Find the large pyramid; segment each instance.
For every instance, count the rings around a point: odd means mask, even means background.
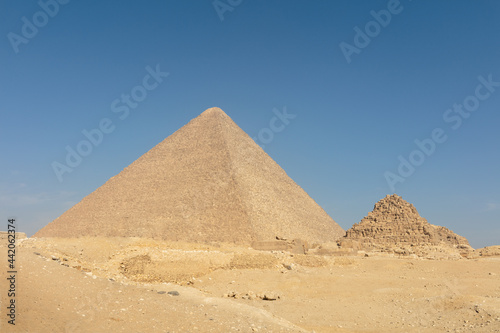
[[[293,239],[297,238],[309,241],[335,241],[345,234],[344,230],[300,187],[240,128],[220,108],[210,108],[153,148],[66,212],[36,233],[34,237],[78,237],[82,236],[129,237],[141,237],[192,242],[205,242],[218,241],[248,244],[253,241],[265,241],[280,238]]]
[[[387,251],[391,251],[398,248],[417,253],[421,253],[422,248],[429,247],[443,247],[456,250],[462,253],[472,250],[467,239],[454,233],[445,227],[437,226],[428,223],[426,219],[421,217],[414,206],[406,201],[401,196],[395,194],[388,195],[375,204],[373,211],[369,212],[367,216],[362,219],[360,223],[355,224],[347,231],[345,236],[339,242],[342,247],[348,247],[360,249],[381,249]]]

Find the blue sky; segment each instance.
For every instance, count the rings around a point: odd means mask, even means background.
[[[500,116],[500,42],[499,1],[247,1],[80,1],[4,1],[0,3],[0,115],[0,173],[0,210],[2,218],[17,217],[19,229],[33,234],[208,107],[219,106],[253,138],[264,132],[277,109],[297,116],[265,145],[265,151],[345,229],[362,219],[378,200],[394,192],[411,202],[430,223],[445,226],[468,238],[473,247],[500,244],[500,181],[499,170]],[[110,119],[113,128],[70,173],[64,173],[60,183],[52,167],[54,161],[65,163],[67,145],[75,149],[85,137],[81,131],[97,128],[103,119]],[[123,120],[115,107],[127,105],[119,99],[134,92],[138,101]],[[144,90],[144,77],[154,70],[170,74],[147,82],[151,90]],[[453,107],[465,105],[460,112]],[[425,143],[420,149],[415,141]]]

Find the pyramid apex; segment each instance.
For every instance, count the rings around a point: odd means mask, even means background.
[[[221,109],[217,107],[212,107],[207,109],[200,115],[222,115],[227,116],[227,114]]]

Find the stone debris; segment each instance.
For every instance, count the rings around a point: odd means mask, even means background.
[[[500,257],[500,246],[489,246],[483,248],[477,249],[468,257],[470,258],[479,258],[496,257]]]
[[[253,300],[258,299],[268,301],[273,301],[281,299],[281,297],[278,293],[274,292],[262,292],[256,293],[252,291],[250,291],[246,293],[238,293],[233,291],[223,295],[223,297],[227,298],[242,299]]]

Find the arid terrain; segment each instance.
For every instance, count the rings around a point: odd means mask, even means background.
[[[283,251],[262,251],[225,244],[193,244],[134,238],[86,238],[77,239],[32,238],[19,241],[17,260],[18,267],[16,327],[10,326],[2,315],[1,332],[381,332],[500,332],[500,259],[498,247],[476,254],[474,259],[442,260],[417,259],[386,254],[371,255],[361,252],[344,255],[340,252],[328,251],[328,245],[320,251],[311,250],[306,254]],[[6,280],[2,276],[0,290],[7,290]],[[6,294],[2,292],[2,309],[6,303]],[[1,252],[7,252],[3,244]],[[8,270],[2,265],[2,273]]]

